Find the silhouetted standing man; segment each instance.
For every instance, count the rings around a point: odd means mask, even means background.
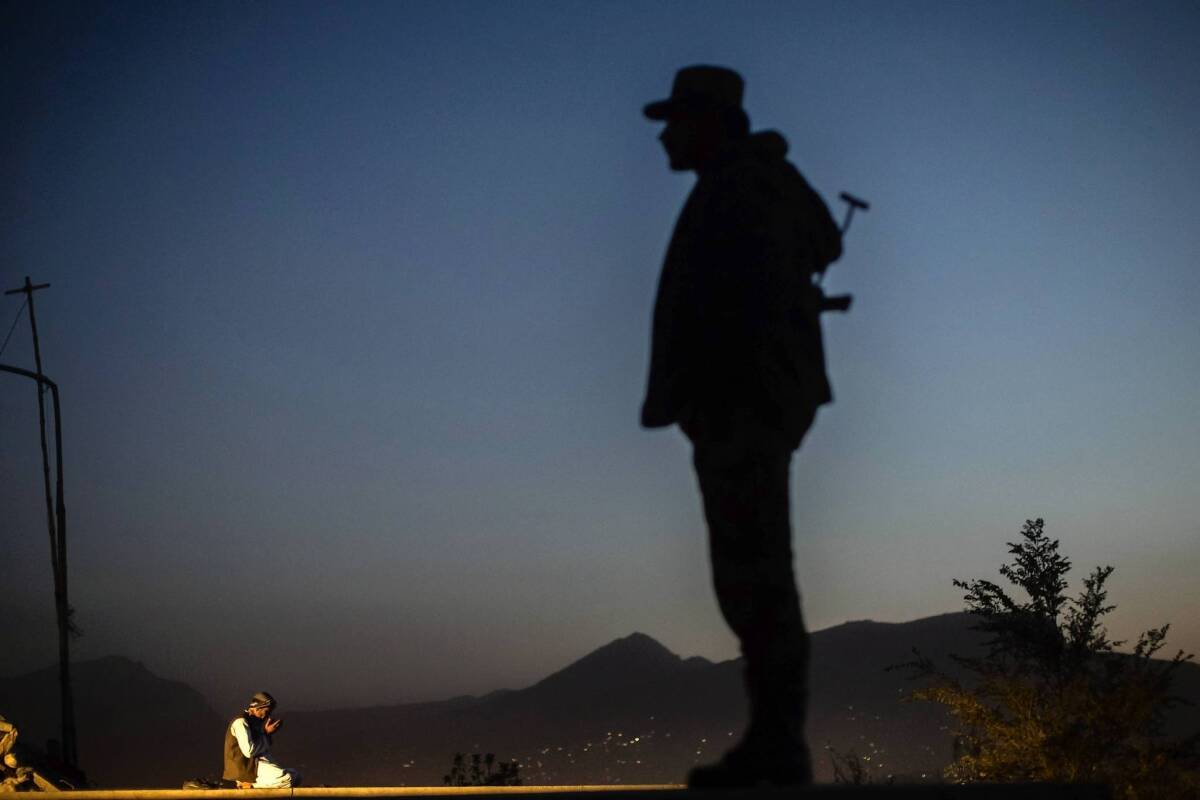
[[[680,214],[664,260],[654,312],[651,366],[641,422],[651,428],[678,424],[693,444],[693,457],[707,521],[714,584],[722,614],[741,642],[750,710],[749,726],[742,740],[717,763],[692,770],[687,782],[697,787],[807,784],[812,772],[804,728],[807,700],[808,641],[793,573],[789,503],[789,460],[812,423],[818,407],[832,400],[825,369],[819,318],[821,295],[811,277],[841,255],[841,236],[825,204],[785,157],[788,143],[776,132],[749,134],[749,120],[741,106],[744,82],[736,72],[721,67],[693,66],[678,71],[669,98],[644,107],[646,117],[667,122],[660,137],[673,171],[695,171],[699,177]]]

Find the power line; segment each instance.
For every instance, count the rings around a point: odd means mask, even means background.
[[[28,297],[19,309],[9,332],[4,341],[3,345],[0,345],[0,355],[2,355],[4,350],[7,346],[12,335],[28,302]]]

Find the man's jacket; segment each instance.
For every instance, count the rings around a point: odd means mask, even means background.
[[[799,441],[817,407],[833,400],[826,372],[820,323],[820,292],[812,285],[812,277],[841,255],[841,235],[825,204],[786,157],[787,143],[778,133],[755,134],[727,149],[699,178],[681,212],[665,257],[654,310],[650,372],[640,422],[650,428],[679,423],[687,430],[719,431],[737,419],[752,418],[755,423]]]

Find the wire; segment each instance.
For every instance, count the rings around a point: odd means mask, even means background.
[[[4,341],[3,345],[0,345],[0,355],[2,355],[13,333],[28,302],[28,298],[27,297],[18,311],[10,330]]]

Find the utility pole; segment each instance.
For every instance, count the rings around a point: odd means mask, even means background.
[[[62,494],[61,439],[56,435],[57,472],[59,476],[57,491],[57,504],[52,498],[44,400],[44,384],[48,382],[43,374],[33,292],[48,288],[50,284],[33,285],[27,275],[23,286],[5,292],[6,295],[25,294],[31,326],[35,359],[37,390],[37,402],[47,521],[50,542],[58,632],[62,752],[63,761],[71,767],[78,768],[75,722],[69,670],[69,640],[71,631],[70,608],[68,601],[67,562],[65,524],[65,506]]]

